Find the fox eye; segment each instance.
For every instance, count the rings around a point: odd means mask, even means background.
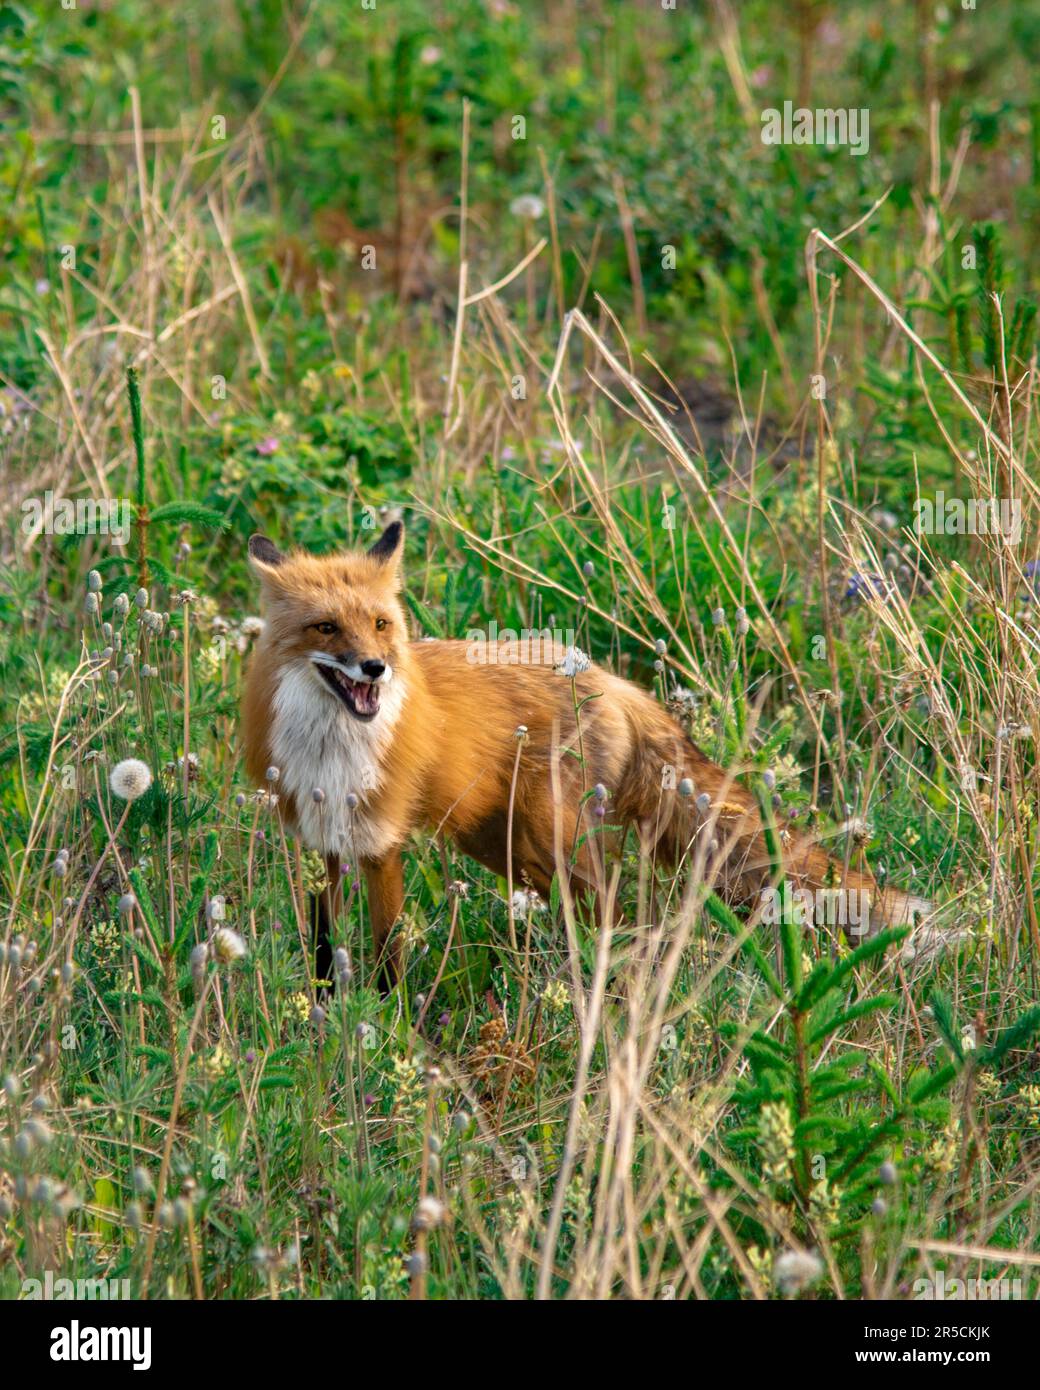
[[[387,619],[380,617],[375,620],[375,627],[377,631],[383,631],[387,626]]]
[[[328,621],[323,621],[312,625],[321,635],[332,635],[338,630],[335,623]]]

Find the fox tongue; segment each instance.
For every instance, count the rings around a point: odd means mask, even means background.
[[[373,684],[355,683],[352,688],[352,694],[355,705],[359,712],[367,714],[373,713],[377,710],[379,701],[378,688]]]
[[[360,715],[370,716],[375,714],[379,707],[379,687],[374,683],[354,681],[339,667],[326,667],[329,677],[334,685],[340,688],[347,696],[355,712]]]

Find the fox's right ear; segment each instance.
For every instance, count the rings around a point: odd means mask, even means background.
[[[248,551],[250,559],[259,567],[276,567],[282,563],[285,557],[267,537],[258,533],[251,536],[248,543]]]

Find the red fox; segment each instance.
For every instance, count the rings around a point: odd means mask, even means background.
[[[511,850],[513,882],[547,897],[563,844],[572,884],[595,895],[602,883],[595,857],[600,836],[589,837],[593,787],[607,796],[604,822],[631,834],[658,864],[706,863],[718,892],[732,904],[755,902],[772,873],[755,797],[702,754],[663,707],[639,687],[580,659],[581,671],[558,672],[559,649],[537,664],[523,664],[512,654],[486,652],[477,660],[465,640],[410,640],[399,598],[404,531],[395,520],[368,551],[319,557],[297,551],[285,556],[264,536],[252,536],[248,555],[261,583],[265,629],[250,664],[244,699],[244,741],[247,772],[261,786],[273,766],[285,823],[326,859],[330,884],[339,885],[341,860],[360,864],[366,882],[375,956],[392,983],[401,965],[391,934],[404,904],[402,849],[412,831],[422,828],[447,834],[468,855],[507,878],[507,845]],[[877,910],[870,927],[910,920],[929,905],[892,889],[881,895],[871,875],[843,867],[800,831],[781,826],[786,878],[807,889],[857,889]],[[701,834],[711,844],[696,854]]]

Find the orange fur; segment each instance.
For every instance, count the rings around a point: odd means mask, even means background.
[[[305,663],[316,651],[355,664],[367,658],[389,663],[405,694],[390,736],[380,751],[377,787],[323,786],[326,798],[359,797],[353,815],[371,852],[359,855],[366,879],[377,954],[392,954],[386,943],[402,907],[401,849],[410,834],[419,829],[447,834],[465,852],[500,875],[507,875],[508,810],[518,747],[512,822],[512,876],[546,895],[557,864],[554,843],[557,819],[566,855],[594,822],[586,793],[600,782],[610,791],[604,823],[633,832],[657,861],[675,867],[684,856],[709,863],[719,890],[731,903],[753,901],[769,877],[770,867],[754,797],[699,751],[665,710],[642,689],[595,666],[570,681],[549,663],[537,665],[476,663],[466,641],[409,641],[399,595],[400,528],[390,528],[378,545],[391,552],[318,557],[306,554],[252,556],[262,584],[266,628],[250,665],[243,711],[246,766],[259,784],[276,756],[272,713],[284,671],[300,667],[307,699],[311,698]],[[802,834],[783,829],[787,876],[808,887],[841,886],[872,892],[871,876],[847,870]],[[596,837],[583,843],[569,871],[578,885],[597,890]],[[350,721],[355,717],[314,676],[313,700],[329,703],[330,718]],[[287,790],[283,804],[290,824],[300,822],[300,791]],[[551,772],[555,752],[561,796],[559,808],[554,803]],[[330,855],[330,847],[312,827],[311,847]],[[335,634],[322,636],[310,625],[323,620],[335,625]],[[694,796],[681,796],[677,786],[683,778],[693,779]],[[332,778],[345,765],[317,760]],[[697,837],[703,834],[716,842],[714,858]],[[695,806],[702,792],[712,801],[706,814]],[[575,697],[584,704],[576,721]],[[382,710],[367,728],[376,731]]]

